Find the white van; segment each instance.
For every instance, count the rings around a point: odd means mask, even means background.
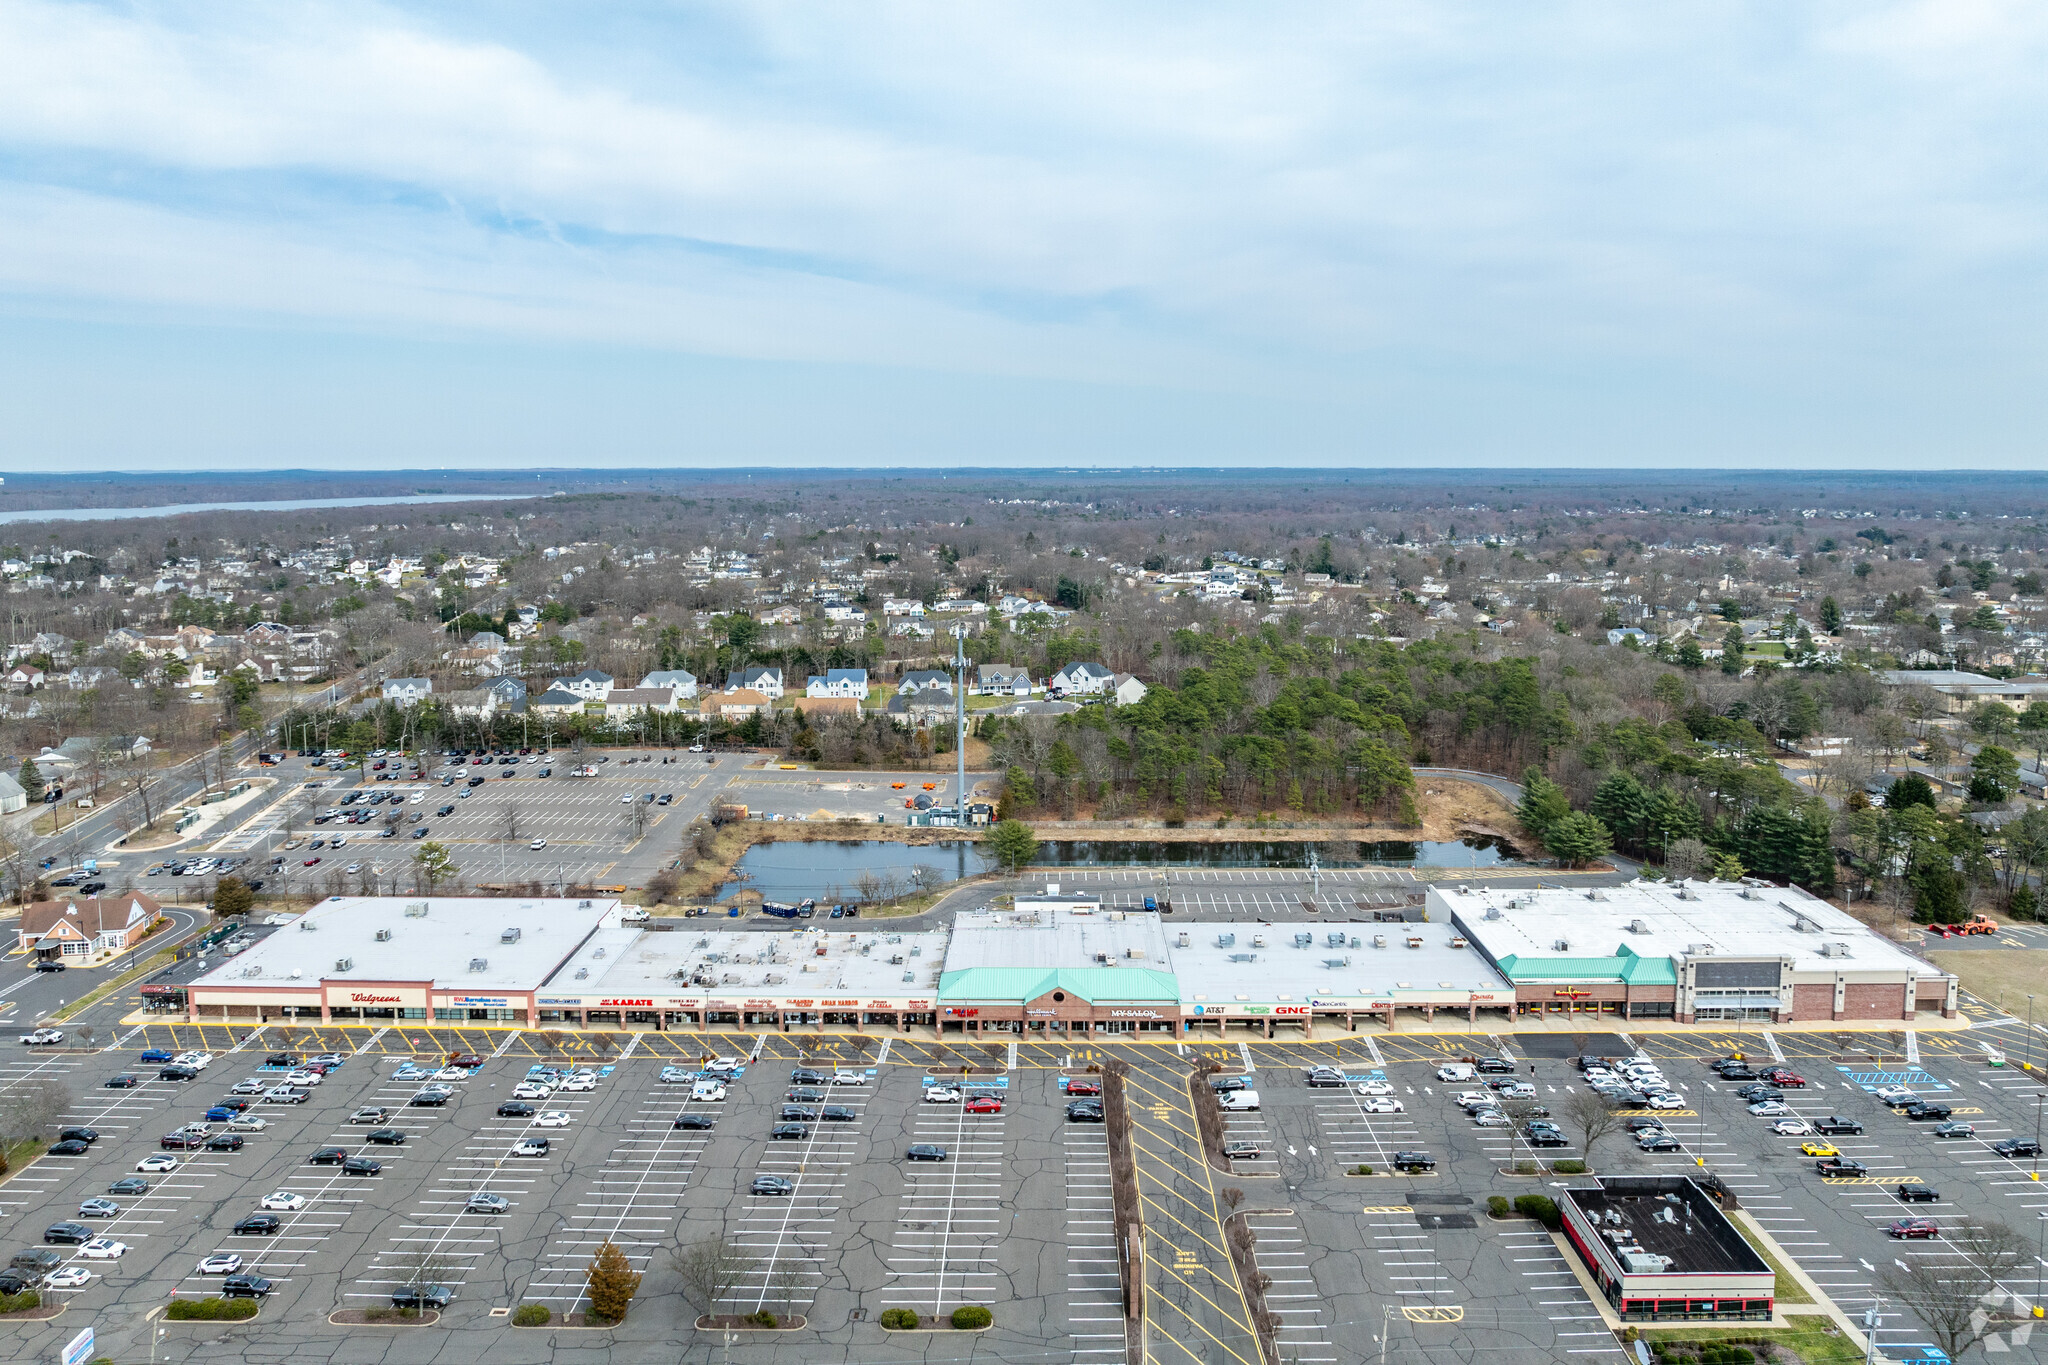
[[[1455,1083],[1475,1081],[1477,1073],[1472,1065],[1465,1063],[1449,1063],[1437,1069],[1436,1076],[1441,1081]]]
[[[1239,1090],[1219,1093],[1216,1098],[1220,1109],[1228,1111],[1254,1111],[1260,1109],[1260,1098],[1257,1090]]]
[[[722,1083],[710,1080],[699,1080],[692,1085],[691,1101],[712,1102],[720,1102],[726,1099],[726,1088]]]

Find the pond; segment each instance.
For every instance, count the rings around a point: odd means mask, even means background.
[[[1460,842],[1250,841],[1044,841],[1033,865],[1046,868],[1160,866],[1188,868],[1304,868],[1312,847],[1322,868],[1395,867],[1482,868],[1516,863],[1516,851],[1502,840],[1474,837]],[[980,874],[987,866],[971,842],[955,841],[919,846],[883,841],[820,841],[756,844],[742,856],[733,879],[720,888],[721,896],[747,886],[770,900],[793,901],[811,897],[828,903],[862,898],[862,877],[872,877],[874,893],[887,897]]]

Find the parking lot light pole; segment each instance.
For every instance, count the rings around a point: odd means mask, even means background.
[[[1876,1358],[1875,1334],[1880,1318],[1880,1309],[1886,1301],[1879,1299],[1866,1310],[1862,1319],[1866,1335],[1866,1365],[1872,1365]]]

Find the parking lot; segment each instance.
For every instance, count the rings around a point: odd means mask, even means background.
[[[1152,1347],[1211,1361],[1257,1348],[1226,1246],[1227,1188],[1241,1187],[1280,1342],[1302,1362],[1350,1358],[1368,1337],[1429,1360],[1482,1349],[1492,1358],[1551,1360],[1618,1349],[1549,1236],[1526,1222],[1489,1219],[1484,1196],[1546,1190],[1552,1177],[1513,1177],[1514,1163],[1586,1157],[1574,1132],[1562,1146],[1532,1148],[1522,1127],[1479,1127],[1435,1069],[1463,1053],[1505,1056],[1559,1119],[1579,1076],[1548,1035],[1386,1035],[1304,1043],[1001,1043],[971,1050],[900,1039],[580,1034],[418,1027],[236,1030],[217,1025],[149,1025],[106,1052],[10,1049],[0,1064],[0,1091],[48,1078],[70,1087],[69,1122],[102,1134],[86,1157],[45,1157],[0,1186],[0,1218],[21,1250],[127,1175],[151,1182],[90,1229],[129,1248],[112,1261],[55,1248],[94,1277],[65,1295],[116,1345],[168,1297],[217,1290],[199,1263],[218,1254],[275,1283],[258,1323],[231,1330],[279,1341],[334,1332],[330,1312],[378,1304],[416,1281],[449,1285],[456,1297],[439,1327],[500,1358],[547,1359],[546,1333],[512,1332],[492,1312],[535,1301],[565,1314],[586,1306],[583,1270],[599,1243],[612,1239],[649,1278],[620,1342],[674,1332],[682,1312],[667,1249],[706,1235],[727,1236],[756,1259],[724,1307],[798,1313],[852,1359],[898,1358],[872,1319],[894,1306],[929,1314],[984,1303],[998,1320],[985,1348],[1105,1365],[1125,1357],[1104,1129],[1066,1121],[1064,1081],[1106,1060],[1125,1060],[1148,1239]],[[1996,1155],[1990,1143],[2033,1133],[2040,1085],[1933,1039],[1879,1065],[1834,1052],[1830,1036],[1721,1034],[1592,1035],[1596,1047],[1643,1044],[1685,1103],[1658,1114],[1679,1150],[1644,1153],[1619,1132],[1597,1142],[1591,1163],[1608,1174],[1711,1171],[1736,1193],[1745,1216],[1851,1314],[1875,1299],[1878,1267],[1957,1256],[1941,1237],[1898,1243],[1884,1229],[1895,1218],[1997,1219],[2030,1231],[2048,1206],[2030,1162]],[[162,1136],[211,1106],[277,1049],[348,1054],[301,1105],[256,1105],[265,1125],[238,1152],[174,1151],[172,1170],[136,1172]],[[1864,1131],[1831,1139],[1867,1176],[1824,1181],[1796,1135],[1779,1135],[1704,1064],[1737,1049],[1766,1066],[1780,1057],[1809,1084],[1784,1091],[1789,1118],[1852,1117]],[[1261,1105],[1226,1115],[1226,1140],[1260,1147],[1226,1174],[1200,1158],[1185,1079],[1203,1057],[1247,1078]],[[1944,1139],[1879,1102],[1871,1091],[1893,1083],[1947,1103],[1975,1133]],[[660,1075],[738,1043],[745,1067],[716,1102]],[[516,1086],[539,1066],[590,1072],[588,1085],[533,1101],[534,1116],[500,1115]],[[484,1056],[443,1106],[411,1106],[422,1071],[456,1050]],[[197,1082],[165,1082],[136,1058],[144,1045],[215,1053]],[[1887,1350],[1929,1341],[1924,1326],[1891,1307],[1879,1335]],[[935,1083],[961,1084],[961,1061],[977,1063],[963,1097],[998,1099],[1000,1108],[925,1101]],[[268,1196],[283,1196],[275,1232],[234,1231]],[[861,1072],[863,1085],[793,1083],[797,1067]],[[327,1147],[380,1163],[375,1175],[308,1160]],[[1393,1153],[1421,1150],[1437,1162],[1433,1173],[1394,1174]],[[1939,1191],[1932,1203],[1901,1205],[1895,1188],[1915,1178]],[[1303,1068],[1337,1065],[1350,1083],[1312,1089]],[[913,1143],[944,1148],[945,1161],[907,1161]],[[348,1121],[364,1107],[389,1110],[378,1123]],[[134,1088],[103,1088],[124,1070],[142,1078]],[[385,1126],[405,1135],[402,1145],[370,1141]],[[704,1115],[710,1127],[676,1127],[682,1114]],[[520,1155],[521,1140],[540,1136],[547,1150]]]

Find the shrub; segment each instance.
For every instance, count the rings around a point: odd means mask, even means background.
[[[879,1320],[881,1326],[894,1330],[905,1330],[914,1329],[918,1324],[919,1318],[915,1311],[904,1308],[892,1308],[883,1311]]]
[[[42,1306],[38,1291],[28,1290],[17,1294],[7,1295],[0,1295],[0,1313],[10,1313],[31,1311]]]
[[[988,1308],[974,1305],[966,1305],[955,1309],[951,1315],[951,1324],[957,1330],[973,1330],[988,1327],[992,1322],[992,1314]]]
[[[514,1325],[525,1327],[543,1326],[550,1322],[552,1317],[551,1310],[544,1304],[529,1303],[520,1306],[513,1314],[512,1321]]]
[[[1514,1173],[1520,1175],[1535,1175],[1537,1170],[1536,1163],[1531,1160],[1519,1160],[1514,1167]]]
[[[1554,1201],[1545,1195],[1518,1195],[1513,1202],[1515,1211],[1543,1223],[1545,1227],[1553,1230],[1561,1226],[1562,1220]]]
[[[1567,1159],[1554,1162],[1552,1168],[1555,1173],[1566,1174],[1582,1174],[1586,1172],[1587,1168],[1585,1161],[1574,1159]]]
[[[759,1310],[746,1316],[745,1320],[754,1325],[765,1328],[773,1328],[777,1326],[779,1320],[775,1314],[766,1310]]]
[[[1373,1167],[1367,1164],[1360,1164],[1353,1167],[1351,1174],[1359,1176],[1368,1176],[1374,1173]]]
[[[166,1319],[185,1321],[243,1320],[254,1317],[259,1309],[254,1299],[227,1299],[215,1296],[202,1299],[182,1299],[173,1301],[166,1310]]]
[[[1509,1214],[1511,1206],[1509,1201],[1505,1196],[1494,1195],[1488,1197],[1487,1204],[1489,1214],[1495,1217],[1505,1217]]]

